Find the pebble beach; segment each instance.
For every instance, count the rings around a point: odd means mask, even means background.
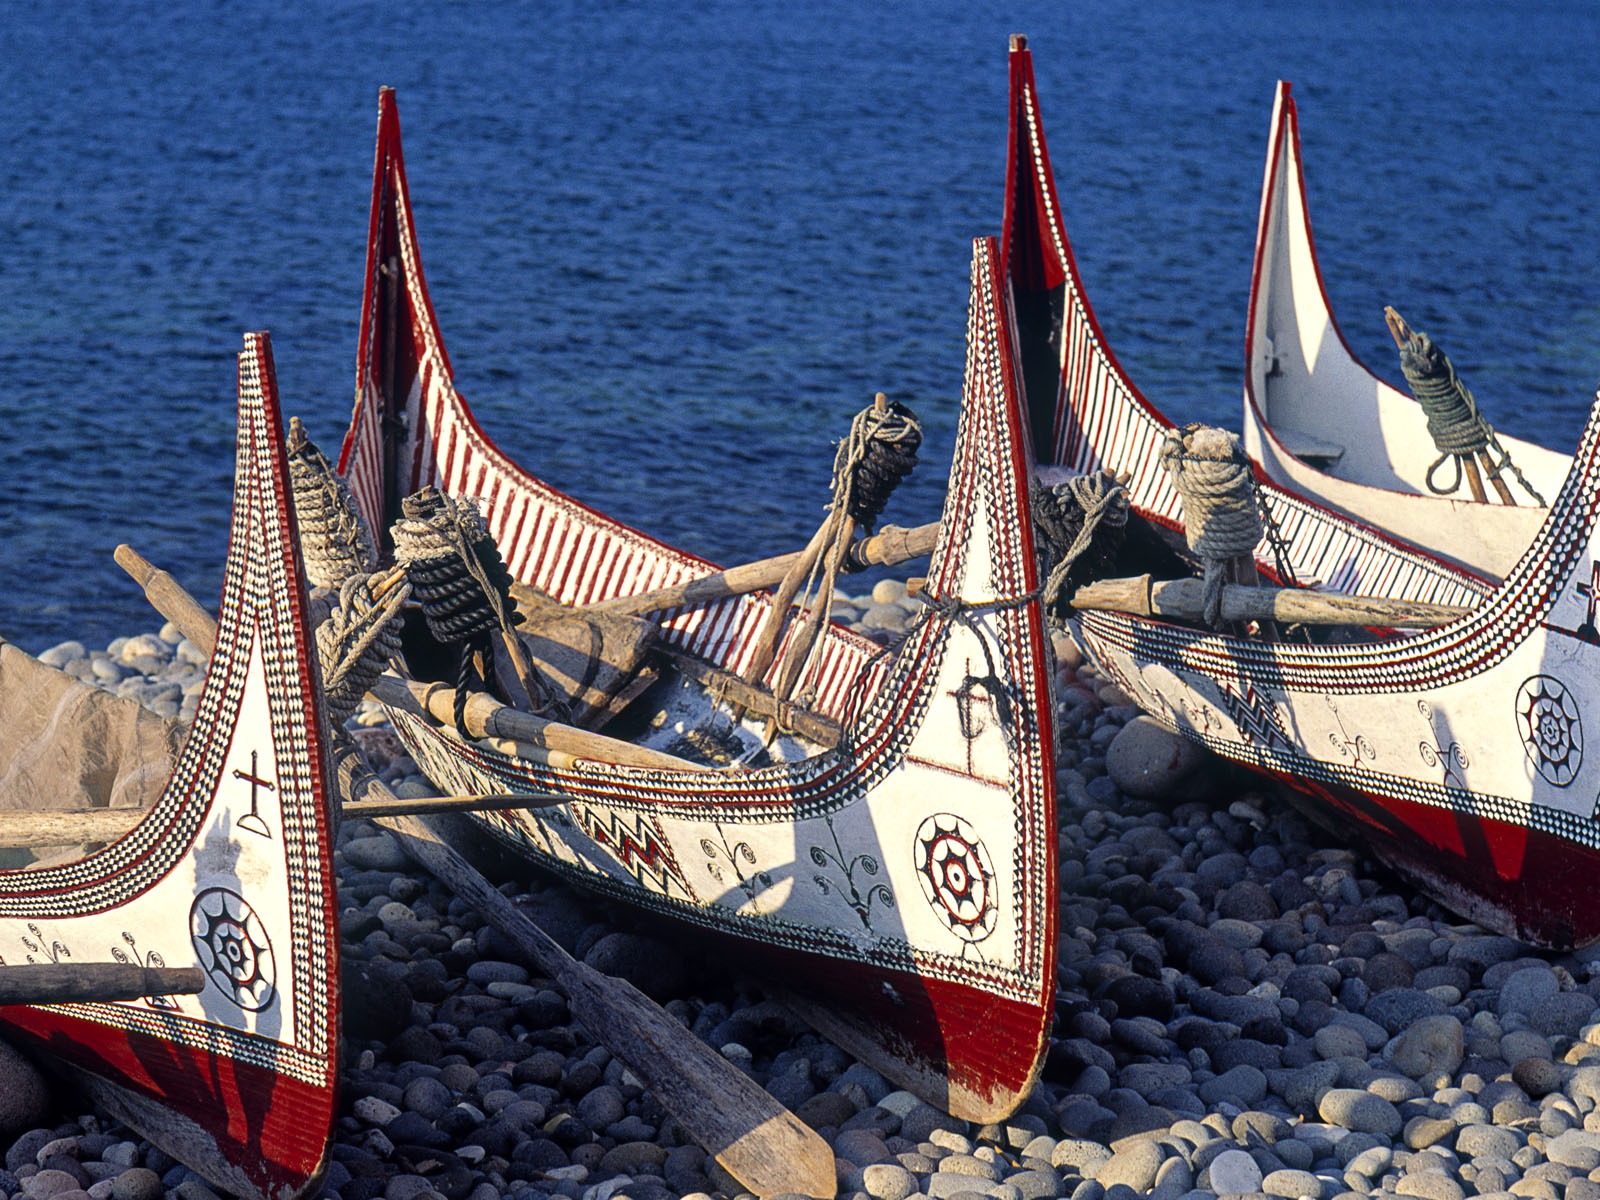
[[[1222,1196],[1600,1199],[1600,949],[1549,956],[1464,922],[1297,813],[1283,796],[1163,732],[1058,636],[1059,990],[1048,1058],[1032,1098],[1008,1121],[980,1127],[940,1113],[823,1040],[752,985],[563,884],[533,876],[502,887],[565,948],[592,966],[631,981],[819,1132],[835,1150],[840,1197],[1120,1200]],[[345,1033],[342,1109],[321,1194],[331,1200],[640,1200],[745,1194],[574,1019],[552,982],[530,972],[471,908],[410,864],[394,841],[370,822],[348,821],[338,835]],[[0,1192],[40,1200],[211,1200],[212,1189],[183,1166],[69,1095],[56,1095],[27,1062],[0,1045]],[[92,651],[73,641],[47,650],[42,660],[174,718],[193,714],[205,659],[170,626]],[[399,795],[432,795],[373,707],[353,718],[357,740]],[[918,607],[889,580],[864,598],[836,602],[835,616],[887,642]]]

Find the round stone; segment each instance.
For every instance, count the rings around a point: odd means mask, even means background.
[[[1252,1156],[1243,1150],[1226,1150],[1211,1161],[1208,1171],[1211,1190],[1219,1196],[1239,1196],[1253,1194],[1262,1191],[1263,1176],[1261,1169]]]
[[[903,1167],[892,1163],[870,1164],[862,1170],[863,1190],[875,1200],[904,1200],[918,1190],[916,1177]]]
[[[1399,1112],[1392,1103],[1363,1090],[1345,1087],[1329,1089],[1318,1102],[1318,1115],[1326,1122],[1357,1132],[1369,1133],[1384,1137],[1393,1138],[1401,1132],[1402,1122]]]
[[[1323,1181],[1317,1176],[1308,1171],[1293,1169],[1280,1169],[1267,1174],[1262,1180],[1261,1189],[1268,1196],[1284,1197],[1288,1200],[1298,1200],[1305,1198],[1320,1200],[1323,1194]]]
[[[1174,795],[1180,787],[1199,767],[1206,757],[1205,751],[1196,743],[1168,730],[1149,716],[1140,716],[1129,722],[1116,734],[1106,752],[1106,772],[1118,788],[1129,796],[1148,799]]]

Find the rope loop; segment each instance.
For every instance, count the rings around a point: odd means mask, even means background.
[[[1426,417],[1428,431],[1440,456],[1426,472],[1425,483],[1431,493],[1450,496],[1460,489],[1464,475],[1462,460],[1480,454],[1489,465],[1491,450],[1495,457],[1488,469],[1492,478],[1508,471],[1541,508],[1546,504],[1502,446],[1492,425],[1482,414],[1471,391],[1461,382],[1449,357],[1424,332],[1408,330],[1399,351],[1402,374]],[[1435,473],[1450,457],[1455,459],[1456,475],[1452,485],[1443,488],[1434,482]]]
[[[881,412],[874,404],[857,413],[847,437],[838,444],[833,469],[831,507],[843,511],[861,527],[871,530],[895,488],[914,468],[923,437],[920,423],[910,409],[895,401],[889,401]]]

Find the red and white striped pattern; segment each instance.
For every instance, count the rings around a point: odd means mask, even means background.
[[[717,567],[608,518],[535,478],[513,463],[484,433],[456,389],[425,280],[413,223],[392,91],[382,93],[361,343],[358,356],[358,400],[341,454],[341,467],[361,511],[376,531],[384,527],[385,465],[384,428],[392,402],[408,436],[398,455],[398,496],[432,485],[454,497],[476,499],[513,577],[565,604],[584,605],[669,586],[712,573]],[[662,615],[662,626],[670,642],[736,672],[746,668],[768,605],[764,598],[742,598]],[[810,706],[837,719],[843,716],[856,686],[882,676],[878,666],[859,679],[878,647],[839,627],[832,627],[818,647],[806,690],[815,695]],[[406,342],[398,358],[415,362],[414,374],[394,380],[403,395],[385,394],[381,356],[389,353],[390,338]],[[378,266],[385,260],[398,262],[401,288],[392,325],[385,312]]]
[[[1028,396],[1029,405],[1054,404],[1048,421],[1055,434],[1039,460],[1081,471],[1104,469],[1131,473],[1130,499],[1139,514],[1169,528],[1182,528],[1182,504],[1169,476],[1159,463],[1159,447],[1173,424],[1138,391],[1109,348],[1086,297],[1064,225],[1037,103],[1031,52],[1019,44],[1011,50],[1011,166],[1007,178],[1005,249],[1013,294],[1019,297],[1061,289],[1060,386],[1052,398]],[[1369,596],[1469,605],[1487,595],[1487,582],[1262,480],[1260,494],[1284,535],[1289,563],[1300,583]],[[1264,540],[1255,557],[1269,576],[1277,573],[1270,549]],[[1011,263],[1026,264],[1026,270],[1011,270]]]

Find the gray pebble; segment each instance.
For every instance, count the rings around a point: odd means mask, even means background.
[[[160,1177],[153,1171],[143,1167],[132,1167],[121,1172],[111,1182],[111,1195],[114,1200],[156,1200],[164,1194],[165,1189]]]
[[[1298,1200],[1302,1197],[1308,1197],[1312,1200],[1320,1200],[1324,1192],[1323,1180],[1306,1170],[1283,1169],[1268,1173],[1262,1180],[1261,1189],[1266,1195]]]
[[[1416,1197],[1420,1200],[1464,1200],[1465,1190],[1458,1181],[1442,1170],[1426,1170],[1418,1172],[1409,1172],[1402,1177],[1394,1190],[1398,1196]]]
[[[870,1164],[862,1170],[863,1190],[877,1200],[906,1200],[918,1190],[917,1181],[914,1175],[903,1167],[892,1163]]]
[[[1211,1190],[1220,1196],[1246,1195],[1260,1192],[1263,1179],[1263,1173],[1253,1157],[1243,1150],[1227,1150],[1212,1160],[1208,1168],[1208,1176]]]
[[[1331,1124],[1355,1131],[1393,1138],[1401,1132],[1402,1122],[1399,1113],[1393,1104],[1368,1092],[1351,1088],[1333,1088],[1324,1094],[1318,1104],[1318,1113],[1321,1118]]]
[[[1154,1183],[1158,1171],[1166,1155],[1159,1145],[1148,1139],[1139,1139],[1118,1150],[1107,1160],[1101,1164],[1093,1177],[1106,1187],[1121,1183],[1139,1192],[1147,1192]]]

